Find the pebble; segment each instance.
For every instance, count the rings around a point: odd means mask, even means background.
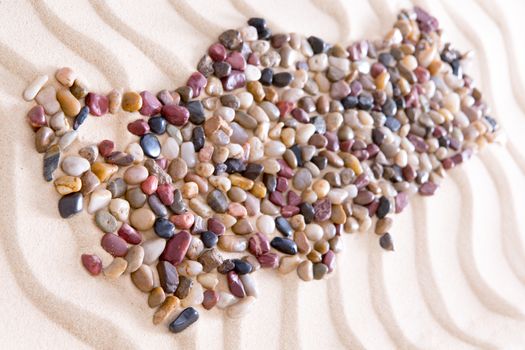
[[[258,297],[259,293],[256,281],[252,274],[244,274],[239,276],[243,285],[245,289],[247,297],[248,296],[252,296],[256,298]]]
[[[198,283],[194,283],[187,296],[181,300],[181,307],[187,307],[194,306],[202,304],[204,297],[204,292],[202,286]]]
[[[60,89],[56,94],[56,98],[60,104],[62,110],[66,116],[73,117],[77,115],[80,111],[81,107],[80,103],[73,95],[68,89]]]
[[[178,306],[180,302],[178,298],[174,296],[170,295],[169,295],[157,310],[154,314],[153,319],[153,324],[157,325],[158,324],[162,322],[169,317]]]
[[[286,256],[281,258],[278,270],[281,274],[287,274],[295,270],[301,261],[300,257],[296,255],[292,255],[294,256]]]
[[[101,116],[107,114],[109,110],[109,101],[108,97],[90,92],[86,95],[85,100],[86,105],[89,107],[90,113],[95,116]]]
[[[143,207],[145,205],[147,198],[146,194],[144,194],[140,188],[141,187],[133,187],[135,188],[128,189],[126,192],[126,200],[130,203],[130,207],[134,209],[138,209]]]
[[[104,275],[109,278],[114,279],[115,279],[121,276],[125,272],[128,265],[127,261],[121,257],[117,257],[113,259],[113,260],[109,265],[104,268]]]
[[[157,218],[155,221],[154,226],[154,230],[157,235],[158,236],[165,239],[170,239],[168,238],[174,237],[173,236],[175,232],[175,226],[172,222],[167,219],[163,218]]]
[[[108,94],[109,106],[109,112],[113,114],[117,113],[121,105],[122,99],[122,89],[114,89]]]
[[[313,280],[314,277],[313,272],[313,263],[309,260],[305,260],[298,265],[297,269],[297,273],[299,277],[300,278],[304,281],[309,281]]]
[[[68,119],[67,119],[62,111],[59,111],[52,116],[49,121],[49,125],[55,132],[56,136],[60,136],[62,135],[69,130],[70,127]],[[45,117],[44,119],[44,125],[45,123]],[[42,112],[43,114],[43,110],[42,108]]]
[[[197,276],[197,279],[200,284],[205,288],[209,289],[214,290],[218,283],[219,282],[216,274],[212,273],[202,273]]]
[[[153,270],[147,265],[141,265],[137,270],[131,273],[131,279],[134,285],[140,290],[145,293],[149,293],[154,287],[154,277]]]
[[[35,137],[35,145],[37,152],[42,153],[46,152],[49,147],[54,140],[55,139],[55,135],[54,131],[50,128],[45,126],[43,126],[36,132]]]
[[[101,209],[106,208],[109,204],[111,200],[112,196],[110,191],[102,188],[99,188],[91,193],[90,198],[89,204],[87,209],[88,213],[92,214],[96,212]]]
[[[143,135],[140,140],[140,145],[145,155],[151,158],[158,158],[160,155],[161,151],[161,147],[158,139],[154,134],[150,133]]]
[[[317,280],[319,280],[323,278],[328,272],[328,267],[322,263],[316,263],[314,264],[313,265],[313,278]]]
[[[87,106],[85,106],[81,108],[79,113],[75,116],[73,125],[73,129],[76,130],[85,122],[88,116],[89,112],[89,107]]]
[[[217,303],[219,300],[219,293],[213,290],[206,290],[203,295],[203,300],[202,304],[205,309],[208,310],[212,309]]]
[[[129,218],[131,225],[136,229],[142,231],[150,230],[153,226],[155,221],[155,216],[153,212],[149,209],[145,208],[141,208],[139,209],[133,210]]]
[[[105,250],[110,254],[115,257],[124,257],[128,251],[127,244],[122,238],[112,233],[105,233],[101,240],[101,247]]]
[[[89,145],[82,148],[78,152],[80,156],[86,159],[91,164],[93,164],[96,160],[98,156],[99,152],[98,147],[97,145]]]
[[[69,176],[62,176],[54,181],[55,188],[59,194],[64,195],[70,194],[71,193],[80,191],[82,184],[81,180],[79,177]]]
[[[104,232],[109,233],[115,232],[117,230],[118,224],[116,218],[107,211],[105,210],[100,210],[96,212],[95,217],[95,222],[98,227]]]
[[[83,265],[86,269],[92,276],[96,276],[99,275],[102,270],[102,262],[100,258],[96,255],[92,254],[82,254],[81,259],[81,261]]]
[[[125,257],[125,259],[127,263],[126,272],[131,273],[132,273],[138,270],[142,264],[144,259],[144,251],[143,247],[139,245],[135,245],[128,249],[128,251]]]
[[[90,163],[84,158],[77,156],[66,156],[62,162],[61,167],[65,173],[71,176],[79,176],[86,171],[90,169]]]
[[[172,333],[180,333],[198,320],[199,314],[197,310],[192,307],[188,307],[181,312],[174,321],[170,322],[169,329]]]
[[[282,235],[286,237],[291,237],[293,230],[288,221],[288,220],[283,217],[279,217],[275,218],[275,226],[279,232],[281,232]]]
[[[38,105],[39,106],[35,106],[28,111],[27,116],[28,121],[32,127],[36,129],[46,125],[47,123],[43,107]]]
[[[127,91],[129,92],[124,93],[122,97],[121,103],[122,109],[128,112],[135,112],[139,110],[142,106],[142,98],[140,94],[136,92],[132,91]]]
[[[183,299],[187,297],[190,291],[193,286],[193,280],[190,278],[183,275],[179,276],[179,284],[174,294],[177,297],[182,300]]]
[[[216,248],[212,248],[206,250],[199,256],[198,261],[202,264],[204,272],[208,273],[222,264],[223,260],[222,256]]]
[[[149,265],[153,264],[157,260],[164,250],[166,245],[166,240],[161,238],[154,238],[141,243],[144,250],[144,264]]]
[[[42,88],[46,83],[48,81],[48,77],[47,75],[43,75],[36,78],[27,86],[23,93],[23,98],[28,102],[34,99]]]
[[[96,175],[91,171],[86,171],[80,178],[82,183],[81,190],[82,194],[85,196],[91,193],[100,185],[100,181]]]
[[[179,276],[176,267],[170,263],[166,261],[159,261],[157,265],[157,270],[159,278],[159,282],[164,292],[168,294],[174,293],[177,289],[179,285]]]
[[[128,224],[124,222],[119,229],[117,233],[120,237],[124,239],[127,243],[135,245],[140,244],[142,241],[142,234],[136,230]]]
[[[287,238],[278,237],[274,237],[270,243],[271,246],[275,249],[285,254],[293,255],[297,254],[297,247],[296,243],[292,240]]]
[[[181,157],[189,168],[194,168],[197,162],[197,159],[194,146],[192,142],[183,142],[180,148],[180,153]]]
[[[176,266],[182,262],[185,255],[189,247],[191,240],[191,235],[186,231],[180,231],[167,241],[166,246],[160,258],[161,260],[168,261]]]
[[[207,198],[207,202],[210,207],[216,212],[221,213],[225,213],[228,207],[228,201],[225,195],[222,191],[218,190],[213,190],[208,194]]]
[[[73,84],[70,88],[71,93],[76,97],[74,98],[80,99],[84,98],[87,94],[88,93],[86,85],[80,80],[76,78]]]
[[[155,287],[150,293],[148,297],[148,306],[152,308],[154,308],[160,305],[165,301],[166,297],[166,295],[164,291],[161,287]]]

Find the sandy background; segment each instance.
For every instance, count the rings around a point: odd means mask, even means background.
[[[373,0],[369,1],[213,1],[141,1],[1,1],[0,5],[0,148],[1,152],[0,173],[0,349],[86,349],[169,349],[312,348],[427,349],[522,348],[525,343],[525,222],[523,198],[525,187],[525,49],[523,42],[525,4],[515,1],[464,0],[416,1],[437,16],[456,47],[476,50],[472,71],[508,136],[507,145],[494,145],[452,173],[432,199],[414,198],[408,210],[394,218],[395,254],[382,253],[373,234],[345,236],[345,251],[339,255],[337,272],[328,281],[305,283],[292,274],[283,278],[272,274],[257,274],[261,295],[253,312],[241,321],[227,320],[220,311],[202,312],[199,323],[178,336],[151,324],[152,311],[146,306],[146,296],[135,289],[127,277],[115,282],[87,276],[80,263],[80,254],[89,250],[104,254],[98,246],[100,235],[87,213],[67,221],[59,219],[56,207],[57,193],[41,177],[41,156],[34,151],[32,134],[23,117],[31,106],[20,97],[27,83],[40,73],[53,74],[57,67],[69,65],[86,77],[92,91],[107,92],[114,86],[155,91],[179,86],[191,72],[200,56],[223,29],[241,26],[250,15],[266,16],[274,30],[318,35],[329,41],[346,43],[362,37],[378,37],[391,27],[399,8],[413,6],[409,1]],[[89,119],[81,134],[81,142],[111,137],[121,145],[127,140],[124,117]]]

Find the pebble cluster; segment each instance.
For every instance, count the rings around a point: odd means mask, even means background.
[[[264,267],[285,274],[295,271],[302,281],[318,280],[333,272],[343,233],[366,233],[373,225],[382,249],[394,250],[391,233],[392,214],[403,211],[411,194],[433,195],[446,171],[468,159],[479,147],[496,139],[498,124],[488,114],[480,92],[461,68],[465,56],[443,41],[438,21],[420,8],[400,12],[393,28],[381,41],[358,41],[347,47],[329,44],[318,37],[295,34],[273,34],[263,18],[251,18],[244,28],[224,31],[200,61],[184,87],[157,93],[114,90],[107,95],[91,92],[71,68],[60,68],[54,76],[61,86],[58,90],[42,75],[24,90],[24,99],[38,103],[26,115],[34,130],[36,150],[43,154],[43,174],[61,196],[57,208],[64,219],[88,209],[101,233],[101,247],[115,258],[106,267],[96,254],[82,254],[82,263],[89,273],[114,278],[127,274],[138,289],[147,294],[155,325],[169,319],[169,330],[178,333],[199,319],[197,304],[208,310],[216,306],[235,319],[248,312],[259,294],[254,272]],[[127,125],[127,130],[138,138],[124,149],[110,140],[84,145],[75,155],[68,151],[87,119],[124,112],[137,114],[137,119]],[[184,309],[172,320],[176,309]]]

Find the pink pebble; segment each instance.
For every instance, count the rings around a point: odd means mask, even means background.
[[[125,240],[119,236],[112,233],[106,233],[101,240],[101,247],[114,257],[124,257],[127,253],[128,248]]]
[[[248,249],[250,253],[257,257],[266,254],[270,252],[270,244],[268,238],[264,234],[257,232],[249,239]]]
[[[150,195],[156,192],[158,185],[158,178],[153,175],[149,175],[141,184],[141,189],[145,194]]]
[[[194,215],[189,212],[188,212],[181,214],[177,215],[173,215],[170,217],[170,221],[179,229],[190,229],[194,223],[195,219]]]
[[[226,49],[223,45],[219,43],[215,43],[209,47],[208,52],[209,56],[215,61],[223,61],[226,59],[227,53]]]
[[[110,140],[104,140],[100,142],[98,146],[99,152],[102,157],[106,157],[110,155],[113,151],[115,146],[114,142]]]
[[[150,92],[148,91],[142,91],[140,94],[142,98],[142,106],[139,112],[143,115],[147,116],[151,116],[160,113],[160,112],[162,108],[162,104],[157,97]]]
[[[168,165],[168,160],[165,158],[158,158],[154,160],[162,169],[166,170],[166,169]]]
[[[174,104],[170,104],[162,107],[161,113],[166,119],[169,123],[178,126],[184,126],[188,122],[189,118],[189,112],[187,108]]]
[[[288,205],[297,206],[298,206],[301,204],[302,200],[300,196],[296,193],[292,191],[289,191],[287,194],[287,201]]]
[[[91,115],[97,116],[101,116],[108,113],[109,107],[109,101],[106,96],[93,93],[90,92],[86,95],[85,100],[86,105],[89,107],[89,111]]]
[[[329,250],[328,252],[323,255],[322,259],[322,263],[328,267],[328,272],[332,272],[334,270],[336,261],[335,258],[335,254],[333,251]]]
[[[219,236],[225,233],[225,227],[223,223],[219,220],[215,218],[209,218],[207,222],[207,226],[208,230],[214,233]]]
[[[228,206],[228,214],[229,214],[237,218],[244,217],[247,215],[247,210],[244,206],[239,203],[231,202]]]
[[[193,92],[193,97],[198,97],[200,94],[202,89],[206,86],[207,82],[207,80],[205,76],[199,72],[194,72],[190,77],[187,82],[186,85],[192,88]]]
[[[133,134],[138,136],[142,136],[149,132],[150,128],[148,124],[145,120],[141,119],[138,119],[128,124],[127,128],[129,132]]]
[[[226,62],[230,64],[233,70],[244,71],[246,67],[246,61],[242,54],[236,51],[232,51],[229,55],[226,60]]]
[[[156,191],[159,198],[164,205],[168,205],[168,206],[172,204],[174,200],[174,189],[172,185],[167,183],[166,184],[162,184],[158,186],[157,191]]]
[[[142,234],[128,224],[124,222],[117,232],[119,236],[127,242],[127,243],[135,245],[140,244],[142,241]]]
[[[86,254],[82,254],[81,259],[83,265],[86,269],[92,276],[96,276],[99,275],[102,269],[102,262],[100,258],[96,255]]]
[[[273,253],[266,253],[268,254],[264,254],[257,257],[258,262],[261,264],[261,267],[266,268],[275,268],[278,266],[279,262],[279,257],[277,254]]]

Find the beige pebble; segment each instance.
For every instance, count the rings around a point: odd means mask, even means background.
[[[101,188],[99,188],[92,192],[90,196],[90,199],[87,210],[91,215],[101,209],[106,208],[110,203],[112,196],[111,191]]]
[[[196,237],[198,236],[193,236],[187,251],[186,256],[188,259],[195,260],[200,256],[204,249],[204,247],[203,243],[200,238]]]
[[[126,182],[131,185],[136,185],[146,180],[149,175],[147,168],[141,165],[134,165],[128,168],[127,168],[125,172],[123,177]]]
[[[258,290],[256,280],[253,275],[253,274],[249,273],[251,274],[247,274],[241,275],[239,276],[244,287],[247,296],[252,296],[257,298],[258,296]]]
[[[202,286],[198,283],[194,282],[193,285],[188,294],[185,298],[181,300],[181,307],[185,308],[187,307],[194,306],[202,304],[204,296],[203,293],[204,292]]]
[[[219,281],[216,274],[214,273],[202,273],[197,276],[197,280],[203,287],[207,289],[214,290],[216,287]]]
[[[133,211],[130,216],[130,222],[133,227],[140,231],[148,230],[152,228],[155,220],[155,215],[150,209],[146,208],[141,208]]]
[[[41,75],[31,82],[26,88],[23,93],[23,97],[26,101],[30,101],[34,99],[48,80],[48,76],[46,75]]]
[[[224,291],[220,291],[222,292],[219,292],[219,300],[217,303],[217,308],[221,309],[225,309],[230,306],[234,304],[238,299],[233,295],[230,293]]]
[[[309,260],[305,260],[298,265],[297,269],[297,273],[299,277],[300,278],[304,281],[309,281],[313,280],[313,263]]]
[[[213,214],[213,210],[206,204],[202,198],[192,198],[189,203],[191,209],[196,213],[204,218],[207,218],[212,216]]]
[[[59,83],[66,87],[71,87],[73,84],[77,76],[73,69],[69,67],[63,67],[59,69],[55,72],[55,77]]]
[[[108,97],[109,103],[109,112],[113,114],[117,113],[120,108],[122,100],[122,89],[114,89],[109,93]]]
[[[144,259],[143,263],[147,265],[151,265],[156,261],[163,251],[166,245],[166,239],[160,238],[154,238],[141,243],[144,250]]]
[[[305,229],[305,233],[309,240],[316,242],[316,241],[320,240],[323,236],[323,229],[320,225],[313,223],[311,223],[306,225]]]
[[[301,262],[301,258],[297,255],[292,255],[294,256],[285,256],[281,258],[278,270],[281,274],[287,274],[296,269],[296,268],[299,264]]]
[[[56,189],[59,194],[64,195],[71,193],[80,191],[82,184],[81,180],[79,177],[71,176],[64,176],[57,178],[54,183]]]
[[[62,135],[69,130],[70,126],[68,119],[67,119],[62,111],[60,111],[56,113],[49,119],[49,124],[51,128],[55,131],[56,136],[60,136]]]
[[[317,195],[318,198],[323,198],[327,195],[330,190],[330,185],[328,181],[324,179],[319,179],[314,182],[312,188]]]
[[[248,242],[245,238],[234,235],[220,235],[218,243],[219,247],[226,251],[231,252],[241,252],[246,250],[248,246]]]
[[[109,208],[111,214],[115,216],[118,220],[123,222],[127,221],[129,214],[130,210],[130,206],[129,202],[123,199],[119,198],[115,198],[110,201]]]
[[[127,262],[124,258],[118,257],[117,257],[113,259],[113,260],[109,265],[104,268],[103,272],[106,277],[113,278],[117,278],[121,276],[125,271],[127,267]]]
[[[203,268],[202,264],[196,261],[188,260],[184,260],[178,265],[177,266],[177,270],[180,275],[187,276],[196,276],[202,272]]]
[[[147,265],[141,265],[135,272],[131,273],[131,278],[133,283],[137,288],[143,292],[148,293],[153,289],[154,285],[154,277],[152,269]]]
[[[127,260],[127,265],[126,272],[128,273],[132,273],[138,270],[143,263],[144,259],[144,250],[142,246],[138,245],[135,245],[130,248],[129,248],[127,253],[125,257],[126,262]]]
[[[148,304],[150,308],[154,308],[160,305],[165,301],[166,297],[164,290],[160,287],[155,287],[150,293],[148,297]]]
[[[60,105],[56,97],[56,89],[52,86],[48,85],[40,90],[36,96],[36,100],[38,104],[42,105],[47,115],[52,115],[56,113],[60,110]]]
[[[189,199],[197,197],[199,193],[199,189],[198,185],[194,182],[187,182],[186,184],[185,182],[181,189],[182,196],[187,199]]]

